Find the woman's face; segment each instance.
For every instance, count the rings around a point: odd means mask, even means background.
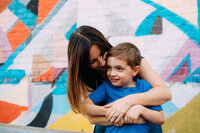
[[[106,66],[106,62],[105,57],[106,59],[106,52],[103,56],[103,54],[98,46],[99,45],[93,44],[90,49],[89,54],[89,66],[93,69],[102,71],[106,71],[107,67]]]

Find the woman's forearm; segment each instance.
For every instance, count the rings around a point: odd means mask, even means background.
[[[87,117],[91,124],[95,124],[103,126],[107,126],[111,125],[111,124],[107,118],[103,116],[92,116],[88,115]]]
[[[83,101],[82,102],[82,106],[86,114],[86,115],[93,116],[105,116],[106,112],[106,108],[104,106],[100,106],[96,105],[91,101],[89,97],[87,98]]]
[[[170,100],[171,100],[172,96],[170,91],[169,89],[160,76],[155,72],[144,58],[143,58],[141,62],[141,68],[139,74],[141,77],[141,78],[145,80],[151,84],[153,88],[150,91],[136,95],[133,96],[135,97],[130,98],[129,101],[131,100],[133,105],[137,104],[146,105],[160,105]]]
[[[138,104],[146,106],[155,106],[160,105],[166,102],[170,99],[168,95],[172,95],[171,94],[168,89],[169,88],[156,87],[144,93],[134,94],[129,95],[125,97],[131,106]]]

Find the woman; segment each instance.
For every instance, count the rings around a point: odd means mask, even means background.
[[[84,100],[88,95],[90,93],[94,90],[105,80],[107,80],[106,73],[106,63],[105,56],[107,51],[112,47],[100,31],[90,26],[81,26],[73,32],[71,36],[69,41],[68,52],[68,73],[67,90],[70,104],[73,111],[77,113],[87,114],[90,121],[92,123],[100,125],[108,125],[113,122],[118,123],[125,114],[129,112],[130,107],[139,104],[146,106],[152,106],[160,105],[171,99],[171,94],[164,82],[160,77],[149,65],[143,57],[141,65],[141,70],[139,74],[140,77],[149,82],[150,82],[153,87],[154,88],[145,93],[129,95],[114,102],[104,107],[108,108],[106,109],[102,106],[96,106],[96,108],[89,108]],[[99,110],[99,114],[89,114],[87,110]],[[138,123],[141,122],[139,118]],[[106,116],[101,114],[106,114]]]

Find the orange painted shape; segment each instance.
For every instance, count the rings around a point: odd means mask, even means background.
[[[38,13],[38,24],[39,24],[46,18],[53,8],[57,3],[59,0],[39,0]]]
[[[29,109],[28,108],[28,107],[16,105],[17,104],[12,104],[4,101],[0,101],[0,123],[7,123],[7,124],[11,122],[17,118],[21,113]]]
[[[50,67],[52,68],[40,76],[32,79],[33,82],[52,82],[53,80],[54,67]]]
[[[12,51],[15,51],[20,44],[23,43],[24,40],[30,35],[31,31],[27,28],[25,24],[20,21],[22,20],[19,20],[11,30],[7,33],[7,37],[11,45],[12,49]]]
[[[4,11],[10,3],[12,0],[0,0],[0,13]]]

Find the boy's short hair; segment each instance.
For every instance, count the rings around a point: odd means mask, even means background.
[[[141,64],[141,54],[138,48],[133,44],[128,42],[123,42],[125,43],[121,43],[112,48],[111,49],[107,54],[106,58],[107,56],[107,58],[110,57],[116,57],[127,62],[128,65],[133,68],[133,67],[138,66]]]

